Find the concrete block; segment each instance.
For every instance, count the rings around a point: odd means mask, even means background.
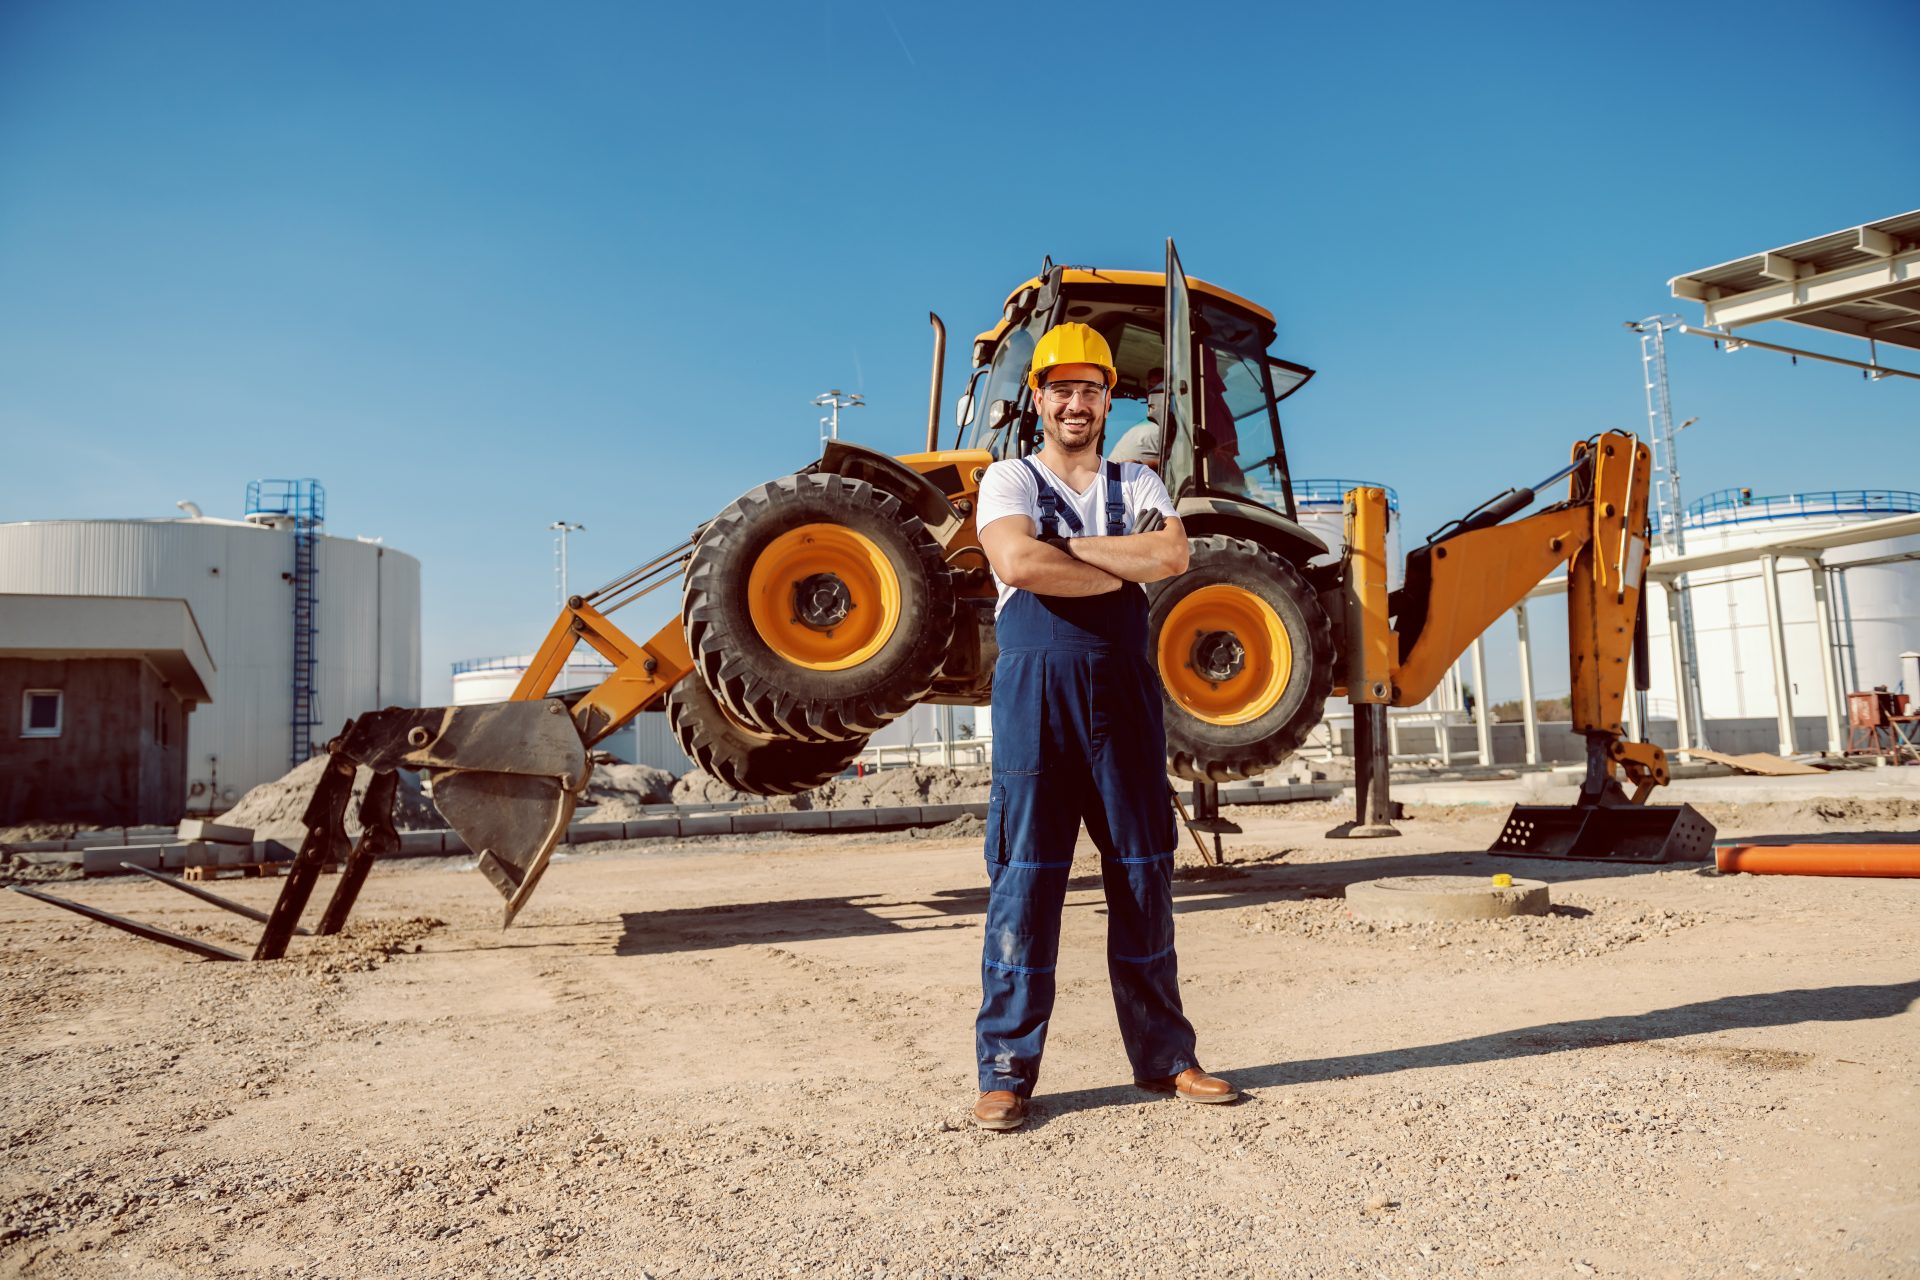
[[[103,830],[75,832],[67,841],[76,847],[85,848],[112,845],[125,847],[129,843],[127,830],[123,828],[112,828]],[[161,839],[157,838],[141,842],[150,844],[161,843]],[[167,831],[164,838],[171,838],[173,832]]]
[[[182,841],[203,841],[237,845],[251,845],[253,838],[252,828],[225,825],[202,819],[188,818],[180,822],[177,833]]]
[[[161,846],[161,870],[174,870],[197,866],[218,865],[218,856],[213,845],[203,841],[171,842]]]
[[[677,837],[681,834],[681,819],[676,816],[662,816],[626,821],[624,825],[624,839],[670,838]]]
[[[278,840],[256,840],[251,844],[249,861],[254,863],[277,862],[290,862],[297,856],[298,847]]]
[[[961,804],[922,805],[920,812],[920,824],[931,826],[944,824],[967,815],[971,806]]]
[[[791,831],[823,831],[831,829],[831,818],[829,810],[799,810],[781,815],[787,820],[783,829]]]
[[[436,831],[399,832],[401,854],[410,856],[431,855],[443,852],[446,832]]]
[[[214,865],[221,867],[235,867],[244,865],[252,861],[252,844],[210,843],[209,847],[214,851]]]
[[[872,809],[836,809],[827,811],[830,830],[873,830],[877,824],[877,811]]]
[[[921,810],[919,806],[874,808],[875,825],[879,827],[919,826]]]
[[[624,824],[620,822],[586,822],[571,825],[568,829],[564,842],[570,844],[583,844],[624,839]]]
[[[150,870],[161,870],[161,846],[143,846],[137,847],[114,846],[83,850],[81,859],[83,875],[89,877],[125,874],[120,864],[125,861]]]
[[[789,813],[774,812],[774,813],[739,814],[731,815],[733,834],[749,834],[784,830],[789,828],[787,820],[795,815]]]
[[[733,824],[735,820],[732,814],[711,814],[689,815],[679,819],[681,836],[716,835],[731,834],[734,829]]]
[[[443,834],[443,853],[450,855],[463,855],[472,853],[462,838],[456,832],[449,830]]]

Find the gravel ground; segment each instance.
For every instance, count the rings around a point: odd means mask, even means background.
[[[9,1081],[0,1127],[0,1274],[44,1277],[666,1277],[1715,1276],[1893,1277],[1920,1274],[1919,882],[1711,876],[1695,870],[1502,861],[1480,854],[1500,815],[1464,806],[1413,818],[1402,841],[1326,841],[1327,814],[1283,807],[1245,816],[1227,868],[1183,867],[1178,885],[1183,988],[1208,1066],[1248,1089],[1240,1105],[1197,1108],[1131,1088],[1105,988],[1097,862],[1083,848],[1068,906],[1059,1006],[1034,1122],[1005,1136],[971,1129],[971,1030],[984,885],[976,834],[599,845],[556,863],[518,925],[500,932],[496,898],[478,876],[416,862],[381,869],[342,938],[298,941],[294,960],[262,966],[201,963],[10,896],[0,899],[0,1060]],[[1385,875],[1501,871],[1552,882],[1553,915],[1497,922],[1391,926],[1350,921],[1338,896],[1346,883]],[[159,887],[118,879],[63,887],[73,897],[239,945],[254,929]],[[265,906],[275,882],[228,881],[221,891]]]

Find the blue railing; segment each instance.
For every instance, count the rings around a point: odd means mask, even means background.
[[[524,671],[531,661],[526,654],[459,661],[452,663],[452,674],[456,676],[470,672],[503,670],[508,671]],[[597,654],[579,654],[569,661],[568,666],[574,668],[614,670],[613,664]]]
[[[1297,479],[1292,482],[1297,504],[1342,507],[1346,492],[1355,488],[1365,487],[1384,488],[1389,511],[1397,513],[1401,507],[1396,489],[1369,481],[1331,478]]]
[[[1920,512],[1920,493],[1900,490],[1830,490],[1781,495],[1754,496],[1750,489],[1736,487],[1717,490],[1686,505],[1685,525],[1688,529],[1806,517],[1855,516],[1882,516]]]

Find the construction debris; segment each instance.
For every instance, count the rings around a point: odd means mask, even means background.
[[[1733,755],[1695,747],[1687,749],[1685,753],[1691,757],[1723,764],[1741,773],[1764,776],[1794,776],[1823,774],[1825,770],[1777,755],[1761,752]]]

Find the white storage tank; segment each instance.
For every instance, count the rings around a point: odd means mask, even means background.
[[[1829,549],[1823,553],[1845,693],[1884,685],[1897,690],[1902,680],[1901,653],[1920,647],[1920,535]],[[1713,720],[1768,718],[1776,716],[1773,663],[1761,566],[1757,561],[1689,574],[1704,715]],[[1748,489],[1726,489],[1689,504],[1684,531],[1688,555],[1740,547],[1920,511],[1920,493],[1892,490],[1841,490],[1754,497]],[[1810,567],[1804,558],[1781,555],[1777,569],[1792,709],[1796,719],[1826,715],[1819,629]],[[1649,608],[1651,704],[1654,715],[1672,715],[1675,704],[1665,601],[1657,592]],[[1816,743],[1800,742],[1801,749],[1825,746],[1824,730]]]
[[[625,763],[648,764],[678,776],[693,769],[693,764],[674,739],[663,711],[640,712],[630,723],[595,745],[596,750],[604,751]],[[533,655],[514,655],[456,662],[452,669],[452,704],[457,706],[508,700],[530,664]],[[549,692],[556,694],[596,686],[615,670],[614,665],[585,645],[579,645]]]
[[[197,814],[222,811],[250,787],[282,776],[304,748],[319,749],[352,716],[385,706],[416,706],[420,697],[420,565],[414,557],[376,543],[315,534],[310,540],[311,633],[314,675],[308,727],[296,745],[294,662],[296,534],[271,522],[204,517],[192,504],[180,504],[192,512],[185,518],[49,520],[0,524],[0,592],[182,599],[188,602],[218,674],[216,701],[196,708],[188,723],[188,811]]]
[[[1344,548],[1344,494],[1355,488],[1384,488],[1387,499],[1387,573],[1389,590],[1399,590],[1404,578],[1399,499],[1396,490],[1373,481],[1338,479],[1305,479],[1292,482],[1300,524],[1321,539],[1330,548],[1329,555],[1315,558],[1311,563],[1318,565],[1337,562]],[[1275,502],[1276,509],[1284,510],[1283,504]]]

